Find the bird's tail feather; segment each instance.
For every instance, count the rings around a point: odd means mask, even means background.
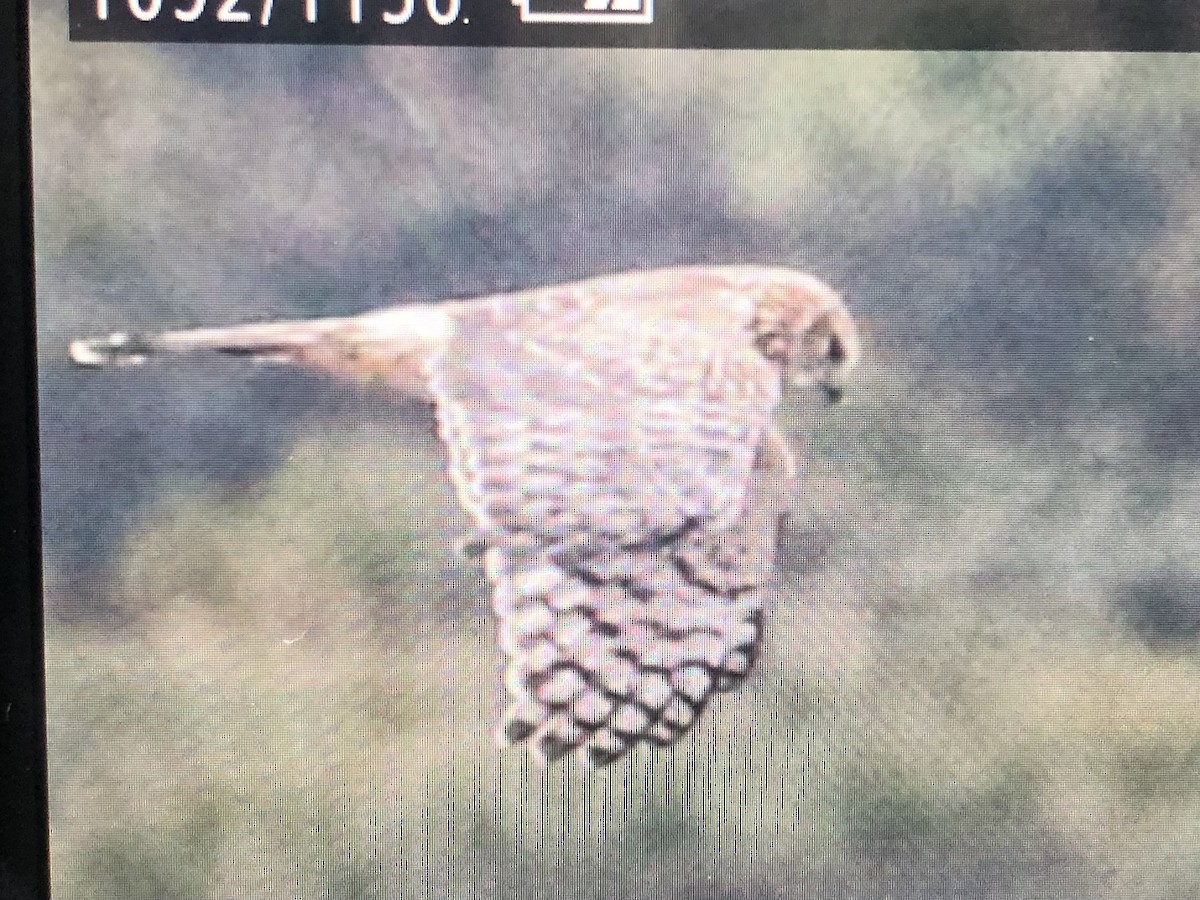
[[[287,360],[302,351],[337,339],[339,333],[347,330],[353,319],[323,319],[308,321],[292,321],[170,331],[149,335],[118,331],[103,337],[75,340],[69,346],[69,357],[78,365],[90,367],[137,364],[152,356],[211,350],[226,353]]]
[[[455,330],[451,312],[437,306],[414,305],[398,307],[354,317],[288,321],[172,331],[151,335],[116,332],[104,337],[75,340],[69,346],[69,356],[75,364],[86,367],[139,364],[154,356],[212,351],[298,365],[346,377],[369,381],[384,381],[400,389],[423,390],[425,362],[443,348]]]

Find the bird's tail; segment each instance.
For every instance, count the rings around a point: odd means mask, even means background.
[[[339,335],[345,333],[352,319],[324,319],[308,321],[289,321],[161,332],[156,334],[142,334],[120,331],[101,337],[76,340],[69,345],[70,359],[78,365],[88,367],[140,364],[152,356],[182,354],[200,351],[215,351],[224,353],[290,361],[313,348],[336,341]]]
[[[424,362],[447,343],[454,331],[454,321],[448,310],[435,306],[403,306],[353,317],[287,321],[171,331],[148,335],[123,332],[71,342],[68,355],[75,364],[86,367],[140,364],[151,357],[212,351],[298,365],[361,380],[388,382],[400,388],[424,383]]]

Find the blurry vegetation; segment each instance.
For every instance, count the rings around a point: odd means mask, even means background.
[[[1198,417],[1200,60],[1188,56],[534,51],[70,45],[57,6],[38,2],[32,14],[53,871],[56,897],[710,897],[1077,898],[1190,900],[1200,893],[1200,574],[1194,551],[1200,490]],[[802,394],[789,401],[785,427],[809,456],[807,493],[785,535],[783,585],[758,676],[716,708],[680,746],[590,774],[571,761],[544,772],[491,744],[501,665],[479,570],[449,549],[467,522],[452,500],[428,421],[361,391],[226,361],[86,374],[65,366],[65,341],[82,333],[358,311],[402,299],[436,300],[635,267],[753,260],[812,268],[845,290],[865,329],[870,353],[844,407],[816,410]]]

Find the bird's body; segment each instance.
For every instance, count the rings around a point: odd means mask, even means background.
[[[784,511],[795,467],[772,417],[788,372],[834,393],[859,352],[856,328],[836,294],[820,280],[792,270],[742,266],[681,268],[621,275],[464,301],[401,306],[353,317],[170,332],[142,340],[124,335],[72,344],[71,357],[82,365],[138,360],[157,353],[210,349],[278,360],[377,383],[434,402],[457,493],[478,527],[505,654],[510,704],[498,732],[504,744],[529,741],[544,759],[579,749],[592,764],[610,763],[640,741],[667,745],[690,727],[714,690],[729,690],[744,678],[758,652],[780,513]]]

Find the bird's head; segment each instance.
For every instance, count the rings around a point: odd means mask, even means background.
[[[831,287],[813,276],[798,272],[786,271],[765,287],[759,297],[756,329],[758,346],[763,353],[780,364],[789,383],[816,386],[831,403],[842,400],[848,375],[862,354],[858,329],[840,297]]]

